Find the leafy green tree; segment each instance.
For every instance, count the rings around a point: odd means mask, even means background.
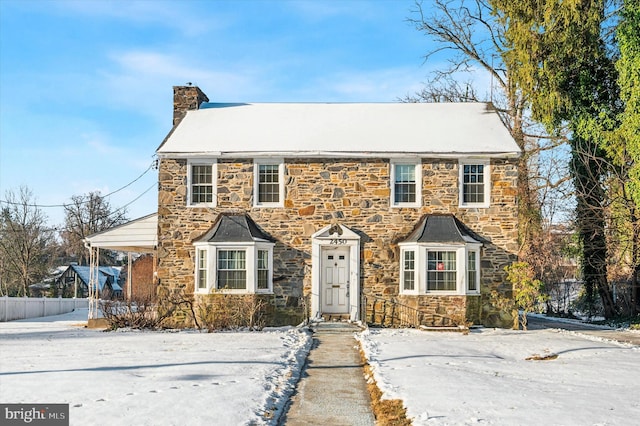
[[[543,293],[543,282],[534,278],[535,274],[532,267],[527,262],[516,262],[504,268],[508,274],[507,279],[512,282],[515,302],[515,307],[521,311],[520,318],[520,323],[525,331],[527,329],[527,314],[534,311],[535,308],[546,301],[546,297]]]
[[[35,204],[32,192],[26,187],[21,187],[17,194],[11,190],[7,191],[0,213],[0,294],[12,296],[29,296],[28,287],[42,280],[48,273],[54,241],[54,232],[46,226],[47,217]]]
[[[583,249],[585,285],[589,296],[597,291],[602,299],[605,317],[615,316],[616,310],[607,279],[607,248],[605,228],[606,224],[603,208],[607,203],[606,190],[603,184],[608,172],[608,160],[603,149],[603,133],[582,131],[594,117],[615,117],[618,97],[615,68],[602,35],[605,22],[605,6],[603,0],[526,0],[515,2],[508,0],[491,0],[495,14],[506,27],[505,38],[508,47],[501,56],[512,71],[514,81],[530,102],[533,118],[544,124],[551,134],[567,133],[571,148],[572,166],[577,202],[577,226]]]

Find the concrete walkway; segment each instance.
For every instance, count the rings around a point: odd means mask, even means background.
[[[311,326],[313,332],[313,344],[300,380],[286,412],[279,422],[280,425],[302,425],[363,426],[374,425],[375,421],[371,408],[370,399],[363,373],[363,364],[360,357],[357,343],[352,334],[361,330],[355,325],[339,322],[320,322]]]

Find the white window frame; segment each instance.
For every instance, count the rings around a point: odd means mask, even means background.
[[[198,247],[196,249],[196,275],[195,286],[196,292],[201,292],[208,291],[209,283],[209,278],[210,274],[209,267],[210,262],[208,248]],[[204,286],[202,287],[200,286],[202,275],[204,272]],[[202,261],[204,264],[204,268],[201,264]]]
[[[401,277],[400,282],[401,289],[400,294],[410,294],[415,295],[419,294],[420,288],[420,277],[422,274],[420,273],[419,264],[420,264],[419,259],[420,248],[415,246],[410,246],[412,247],[402,248],[400,256],[401,261],[400,270]],[[406,273],[405,265],[405,254],[411,251],[414,255],[413,264],[413,271],[414,275],[413,280],[414,282],[413,289],[405,289],[405,271]]]
[[[284,207],[285,189],[285,167],[284,160],[279,158],[275,159],[255,159],[254,162],[253,185],[253,207]],[[278,165],[279,193],[279,198],[278,202],[259,202],[259,171],[261,165]]]
[[[203,242],[201,243],[195,243],[196,251],[194,281],[195,292],[199,294],[207,294],[212,292],[216,292],[240,294],[273,294],[273,243],[215,243]],[[218,276],[218,254],[220,250],[236,250],[245,252],[246,282],[246,289],[233,289],[217,288]],[[258,250],[263,250],[268,252],[268,284],[267,289],[258,289]],[[199,255],[202,251],[206,252],[206,262],[208,267],[206,280],[207,284],[205,289],[198,286],[200,275]]]
[[[421,243],[400,243],[400,268],[399,286],[400,294],[409,295],[471,295],[480,294],[480,277],[481,273],[480,266],[480,250],[481,244],[472,243],[456,245]],[[428,252],[456,252],[456,290],[427,290],[427,285],[428,273],[427,269],[428,263]],[[415,261],[414,290],[408,290],[404,289],[404,253],[410,251],[415,251]],[[467,262],[468,262],[468,253],[474,251],[476,254],[475,264],[476,268],[476,290],[469,290]]]
[[[187,207],[216,207],[217,203],[217,159],[194,159],[187,161]],[[192,174],[193,166],[210,166],[212,175],[212,202],[193,202],[193,179]]]
[[[471,253],[475,254],[475,260],[474,264],[475,268],[475,289],[471,289],[470,286],[469,273],[470,271],[468,267],[466,269],[466,294],[480,294],[480,256],[481,252],[479,247],[476,248],[472,247],[468,247],[466,251],[466,264],[469,265],[469,256]]]
[[[464,278],[460,276],[466,274],[466,264],[461,268],[460,256],[461,252],[464,256],[464,248],[452,247],[428,247],[425,252],[425,263],[419,266],[424,269],[425,278],[424,279],[425,293],[440,294],[460,294],[461,285],[465,285],[460,280]],[[453,289],[440,290],[428,289],[429,275],[430,270],[428,269],[429,261],[429,253],[455,253],[455,269],[452,271],[456,273],[455,288]],[[451,270],[444,270],[444,272],[451,272]],[[433,272],[438,272],[437,270]]]
[[[486,208],[490,206],[491,184],[491,169],[490,160],[486,159],[465,159],[459,161],[459,207],[466,208]],[[464,202],[464,165],[482,165],[483,169],[484,201],[479,203]]]
[[[415,207],[421,207],[422,203],[422,163],[421,159],[412,159],[394,159],[390,161],[390,205],[392,208]],[[416,198],[414,202],[396,202],[396,195],[395,191],[396,179],[396,168],[398,165],[415,166],[415,186]]]

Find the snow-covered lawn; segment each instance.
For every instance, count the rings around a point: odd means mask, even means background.
[[[279,329],[265,332],[227,333],[201,333],[193,331],[169,332],[105,332],[73,326],[87,319],[85,310],[68,315],[4,323],[0,323],[0,403],[70,403],[70,425],[218,425],[265,424],[261,413],[274,408],[281,410],[293,390],[311,343],[310,337],[306,332],[295,329]]]
[[[476,424],[499,425],[638,425],[640,421],[640,348],[586,338],[578,334],[554,330],[520,331],[485,329],[474,330],[469,334],[428,332],[416,330],[382,330],[370,329],[359,336],[374,372],[376,380],[387,399],[402,399],[415,425],[465,425]],[[556,354],[556,359],[542,360],[525,360],[533,355],[539,358]]]
[[[64,316],[0,323],[0,403],[70,403],[70,425],[217,425],[274,424],[262,415],[275,408],[277,416],[292,392],[311,344],[309,333],[294,328],[241,333],[158,332],[89,330],[77,325],[87,319],[85,310]],[[589,339],[574,333],[545,330],[524,332],[488,329],[473,330],[470,334],[425,332],[416,330],[370,330],[358,334],[385,398],[402,398],[415,425],[636,425],[640,416],[640,348]],[[558,355],[555,359],[543,361],[525,360],[535,356]]]

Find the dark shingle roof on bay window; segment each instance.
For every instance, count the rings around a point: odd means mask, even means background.
[[[477,243],[483,243],[483,239],[471,231],[460,221],[454,216],[450,214],[430,214],[424,216],[413,231],[402,243],[416,242],[417,243],[452,243],[456,244]]]
[[[274,242],[273,238],[263,232],[251,218],[251,217],[245,214],[221,214],[215,224],[203,235],[192,242],[260,242]]]

